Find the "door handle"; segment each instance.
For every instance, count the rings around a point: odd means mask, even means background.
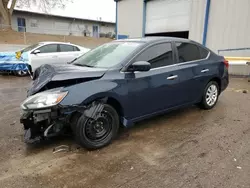
[[[209,69],[205,69],[201,70],[201,73],[204,73],[209,71]]]
[[[178,77],[178,75],[175,75],[167,77],[167,80],[173,80]]]

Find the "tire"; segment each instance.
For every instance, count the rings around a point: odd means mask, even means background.
[[[217,103],[219,95],[219,87],[217,82],[215,81],[210,81],[205,88],[203,94],[202,100],[199,105],[202,109],[208,110],[213,108]]]
[[[17,70],[19,71],[15,71],[15,75],[20,77],[27,76],[29,74],[28,71],[29,70]]]
[[[82,147],[93,150],[94,149],[98,149],[103,147],[111,143],[111,142],[117,135],[119,128],[119,118],[118,114],[115,109],[111,106],[107,104],[104,104],[104,108],[101,113],[98,114],[97,120],[92,119],[87,117],[83,114],[80,116],[76,124],[76,128],[74,129],[76,140]]]

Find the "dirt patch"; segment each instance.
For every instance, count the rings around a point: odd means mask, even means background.
[[[81,45],[88,48],[93,48],[102,44],[112,41],[112,39],[106,38],[83,37],[81,36],[72,36],[54,35],[42,34],[28,33],[24,33],[13,31],[0,31],[0,43],[7,44],[32,44],[43,41],[51,41],[66,42],[70,42],[76,44]]]
[[[68,187],[126,188],[135,187],[140,188],[155,187],[159,188],[174,187],[187,188],[202,187],[206,188],[217,187],[250,187],[249,173],[250,169],[250,133],[249,129],[250,93],[245,94],[237,91],[243,89],[250,90],[250,86],[246,79],[231,79],[229,87],[220,97],[218,104],[213,110],[205,111],[192,107],[183,109],[139,123],[134,127],[126,131],[108,147],[95,151],[87,151],[77,146],[72,138],[59,138],[50,142],[32,147],[26,146],[22,140],[23,129],[19,122],[19,105],[26,95],[26,89],[30,82],[30,78],[0,77],[0,98],[1,106],[0,111],[2,115],[0,123],[0,181],[1,187],[33,187],[37,188],[42,187]],[[53,148],[60,145],[68,145],[70,150],[53,154]]]

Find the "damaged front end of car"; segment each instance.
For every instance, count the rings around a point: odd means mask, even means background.
[[[57,89],[53,89],[48,91],[38,93],[27,98],[21,105],[21,109],[22,113],[21,115],[20,122],[24,125],[25,135],[24,139],[26,143],[31,143],[38,142],[43,139],[60,134],[65,131],[65,124],[67,124],[67,115],[65,115],[59,104],[64,98],[68,93],[67,91],[61,91],[61,88]]]
[[[87,117],[95,119],[98,113],[102,111],[103,105],[107,99],[105,98],[95,101],[90,104],[82,106],[78,105],[63,106],[59,103],[67,96],[68,92],[66,91],[61,91],[64,89],[54,89],[38,93],[26,99],[21,105],[21,110],[22,112],[20,120],[24,127],[25,132],[24,137],[24,142],[29,144],[38,143],[49,138],[56,136],[70,133],[73,130],[77,120],[77,115],[81,115],[83,114]]]
[[[66,133],[72,130],[72,117],[74,116],[75,112],[79,114],[83,113],[87,109],[91,109],[91,106],[80,106],[80,104],[72,104],[69,100],[67,104],[61,104],[65,97],[69,96],[69,92],[66,88],[72,86],[82,83],[85,83],[89,81],[101,78],[104,74],[106,70],[100,69],[92,69],[84,67],[79,67],[71,65],[66,65],[54,66],[45,64],[36,70],[34,74],[34,80],[32,84],[27,93],[27,98],[21,105],[21,115],[20,122],[23,124],[25,132],[24,139],[26,143],[35,143],[48,138]]]

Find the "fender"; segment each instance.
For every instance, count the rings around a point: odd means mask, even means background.
[[[125,109],[125,105],[127,101],[127,97],[126,96],[128,92],[127,87],[123,87],[119,84],[114,81],[106,80],[94,80],[87,82],[81,83],[67,87],[66,87],[61,91],[67,91],[71,94],[69,95],[68,95],[61,101],[60,105],[65,106],[69,106],[76,105],[83,106],[88,104],[97,99],[103,98],[106,97],[110,97],[118,101],[123,109]]]

